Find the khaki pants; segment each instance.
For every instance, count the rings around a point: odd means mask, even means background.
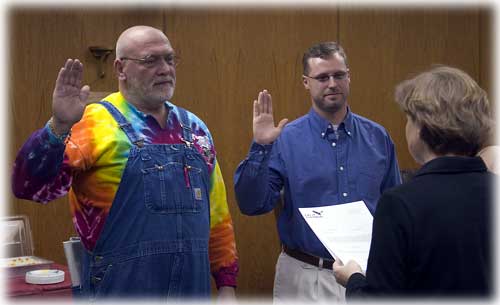
[[[320,268],[303,262],[291,257],[282,251],[279,257],[276,265],[276,269],[274,285],[273,298],[274,303],[304,302],[309,301],[335,303],[345,303],[345,288],[336,282],[334,275],[332,270]]]

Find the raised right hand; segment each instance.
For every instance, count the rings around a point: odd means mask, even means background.
[[[254,100],[253,115],[253,131],[254,141],[259,144],[270,144],[278,137],[282,130],[284,126],[288,121],[288,119],[282,119],[275,128],[274,123],[272,105],[272,98],[268,91],[264,89],[263,91],[259,92],[258,99]]]
[[[56,82],[55,88],[53,94],[52,110],[53,112],[53,126],[57,134],[63,134],[69,132],[72,126],[82,118],[85,108],[89,102],[88,103],[88,98],[90,91],[90,87],[86,85],[82,87],[81,85],[83,74],[83,64],[77,59],[68,59],[65,64],[60,70]]]

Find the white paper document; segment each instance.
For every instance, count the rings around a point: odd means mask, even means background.
[[[350,260],[356,261],[364,271],[366,271],[367,263],[371,240],[373,217],[362,200],[344,204],[311,208],[299,208],[300,212],[310,227],[332,256],[345,264]]]

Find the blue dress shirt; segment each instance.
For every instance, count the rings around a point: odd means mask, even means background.
[[[297,249],[324,258],[332,257],[312,231],[299,212],[298,208],[334,205],[363,200],[372,214],[374,214],[377,202],[383,191],[401,183],[401,179],[393,143],[387,132],[381,125],[353,113],[349,109],[346,117],[335,132],[330,122],[324,119],[311,109],[309,113],[286,125],[282,132],[273,144],[261,145],[254,142],[246,159],[240,163],[234,177],[235,192],[240,210],[244,215],[259,215],[272,211],[279,199],[280,192],[284,187],[284,206],[278,220],[278,232],[282,243],[293,249]]]

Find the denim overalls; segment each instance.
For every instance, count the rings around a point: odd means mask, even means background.
[[[82,261],[82,294],[92,300],[108,297],[130,297],[164,299],[174,300],[178,298],[208,298],[210,294],[210,269],[208,253],[208,245],[210,230],[209,185],[208,169],[204,159],[191,142],[192,132],[189,126],[186,111],[178,106],[183,133],[183,144],[144,144],[144,140],[133,130],[132,126],[122,114],[110,102],[102,101],[100,103],[109,111],[133,144],[118,189],[103,230],[92,252],[86,252]]]

